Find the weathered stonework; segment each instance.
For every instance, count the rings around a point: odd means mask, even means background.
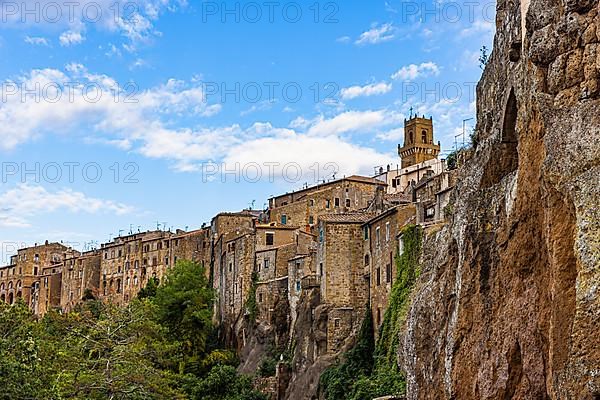
[[[426,231],[421,274],[407,318],[399,359],[407,375],[409,399],[595,399],[600,397],[600,341],[596,338],[600,327],[600,298],[597,291],[600,275],[600,211],[598,207],[600,166],[600,100],[597,88],[598,60],[597,55],[598,1],[532,0],[526,3],[499,1],[497,7],[497,31],[493,52],[477,91],[477,136],[479,144],[461,171],[451,202],[453,210],[450,225]]]

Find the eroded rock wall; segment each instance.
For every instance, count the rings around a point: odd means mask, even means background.
[[[600,399],[600,387],[600,5],[597,0],[533,0],[523,3],[500,0],[497,6],[497,30],[493,53],[477,90],[477,146],[464,168],[454,193],[451,222],[441,231],[425,233],[422,274],[408,314],[399,360],[406,371],[409,399]]]

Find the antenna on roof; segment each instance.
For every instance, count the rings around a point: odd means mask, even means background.
[[[156,227],[157,225],[157,230],[160,230],[160,222],[157,221],[156,224],[157,224]]]
[[[133,226],[131,223],[130,226],[129,235],[133,234]]]
[[[125,231],[121,229],[119,231],[119,237],[121,237],[123,232]]]
[[[163,229],[166,230],[167,230],[167,222],[163,222]]]
[[[109,236],[109,240],[107,241],[111,242],[112,240],[113,233],[110,233]]]
[[[189,226],[185,226],[185,231],[187,232],[189,228]]]
[[[141,231],[141,226],[138,226],[138,233],[142,232]]]

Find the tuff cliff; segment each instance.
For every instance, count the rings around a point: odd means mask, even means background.
[[[600,5],[597,0],[531,0],[513,1],[500,0],[497,5],[497,29],[493,52],[477,90],[477,112],[476,145],[464,166],[453,196],[451,221],[440,231],[426,233],[419,279],[402,336],[399,363],[407,373],[408,399],[600,399]]]

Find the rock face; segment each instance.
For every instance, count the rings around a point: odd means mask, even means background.
[[[600,399],[600,5],[598,0],[533,0],[526,2],[499,0],[497,7],[497,30],[493,53],[478,87],[477,145],[453,194],[453,217],[443,230],[427,235],[424,245],[422,273],[408,314],[398,361],[407,372],[408,399]]]

